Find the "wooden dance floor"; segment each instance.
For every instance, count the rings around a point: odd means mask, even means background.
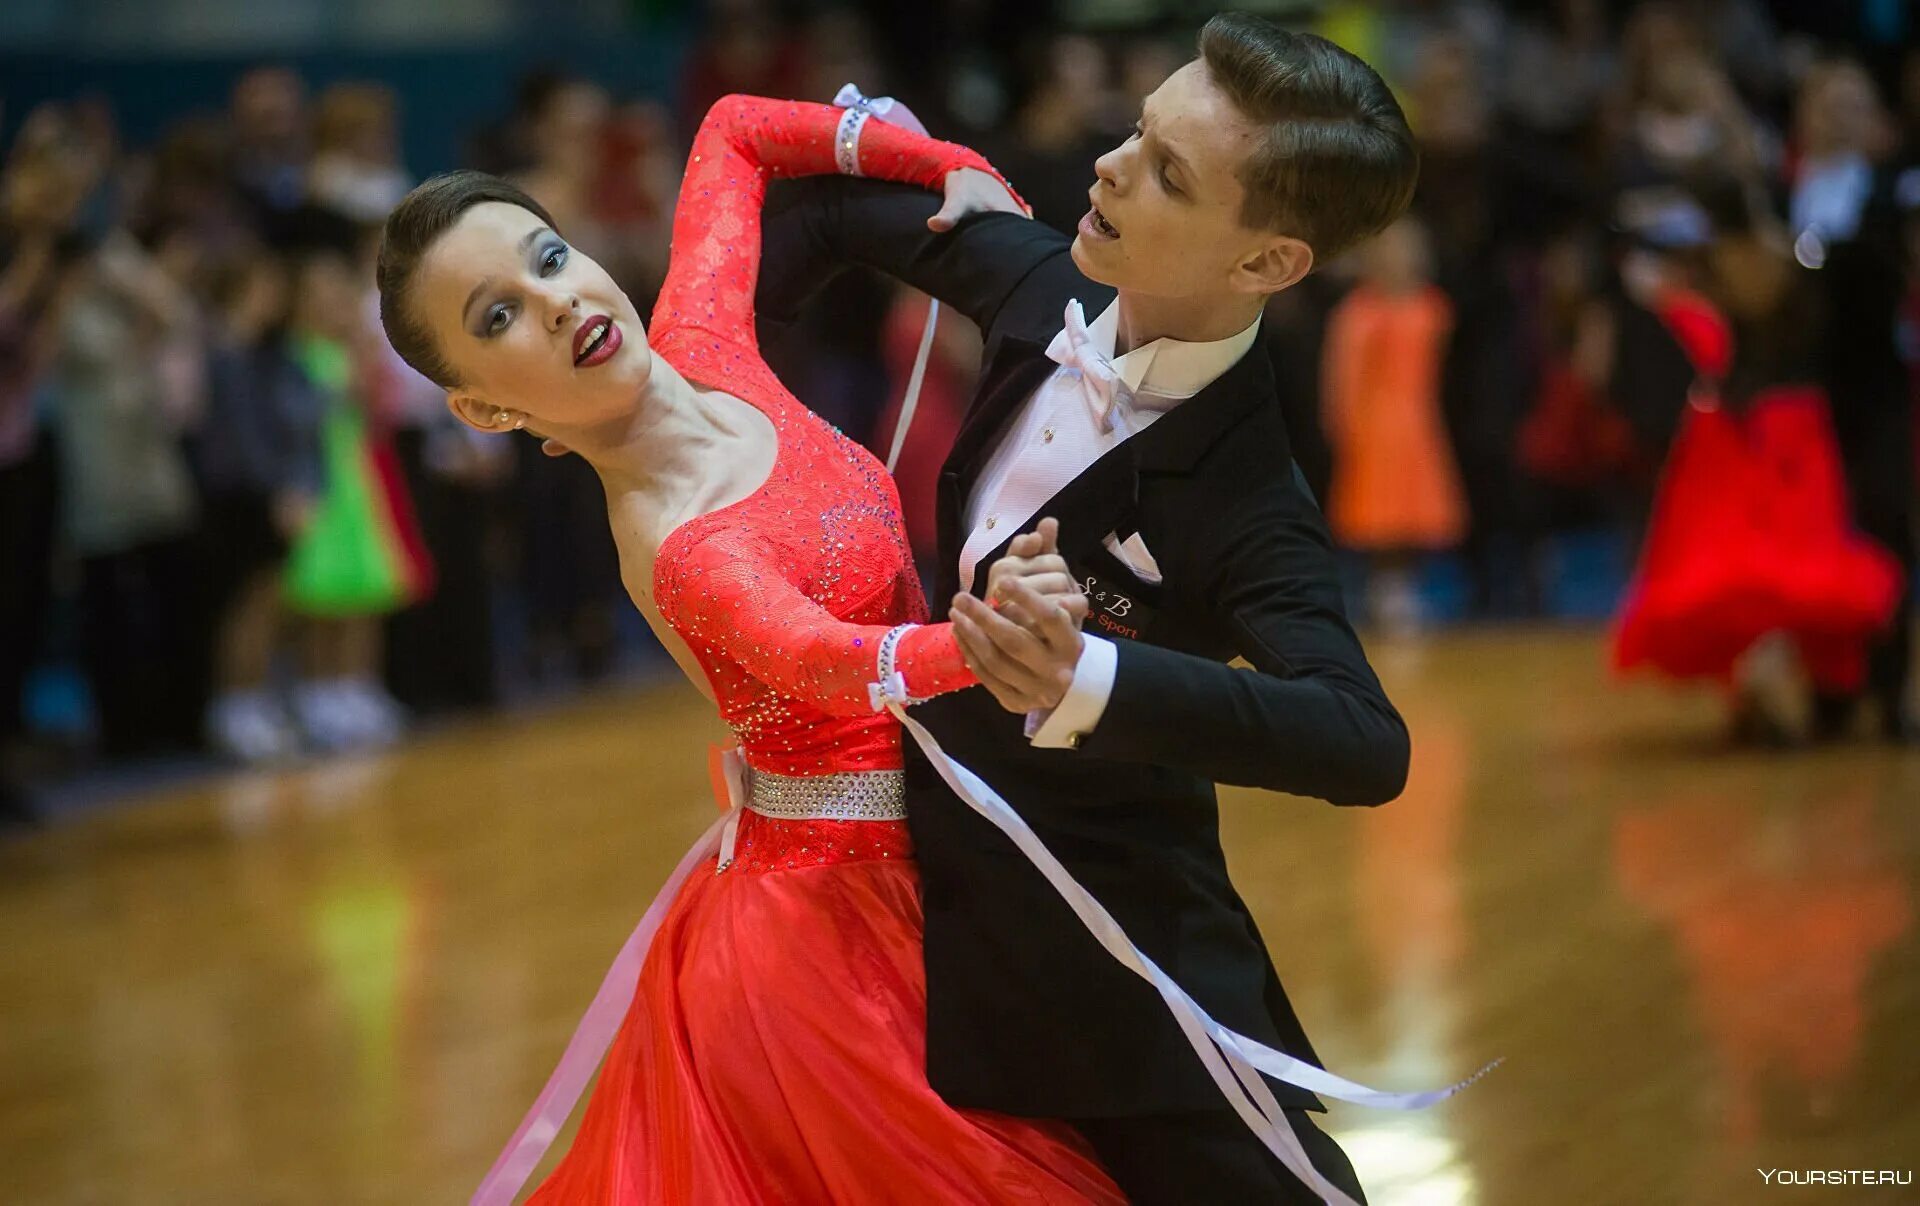
[[[1865,743],[1804,754],[1731,752],[1713,699],[1607,682],[1591,632],[1446,636],[1425,647],[1374,642],[1377,663],[1415,731],[1414,779],[1404,799],[1372,812],[1234,790],[1225,797],[1226,849],[1307,1026],[1333,1069],[1381,1088],[1430,1088],[1505,1056],[1505,1065],[1467,1093],[1425,1113],[1397,1116],[1337,1105],[1330,1119],[1378,1206],[1625,1206],[1914,1200],[1915,1188],[1771,1188],[1756,1170],[1917,1170],[1920,1149],[1920,757]],[[385,757],[169,792],[0,842],[0,1203],[123,1204],[433,1203],[463,1201],[542,1082],[612,955],[673,864],[712,818],[705,748],[720,732],[692,690],[677,684],[435,734]]]

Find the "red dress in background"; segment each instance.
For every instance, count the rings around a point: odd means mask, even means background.
[[[787,820],[745,812],[732,865],[699,867],[676,897],[650,947],[633,1001],[604,1065],[573,1147],[531,1201],[546,1204],[1120,1202],[1120,1194],[1070,1127],[950,1108],[929,1088],[924,1067],[925,993],[919,882],[905,820]],[[677,527],[659,549],[654,585],[657,608],[696,655],[753,771],[793,781],[901,768],[900,728],[869,701],[880,640],[897,625],[927,619],[892,480],[878,461],[799,404],[759,358],[751,315],[759,251],[759,212],[768,175],[833,172],[837,108],[732,97],[715,106],[695,141],[676,217],[672,265],[649,332],[654,351],[696,384],[743,398],[775,423],[779,448],[769,480],[747,499]],[[863,173],[939,187],[951,168],[987,165],[967,150],[873,122],[860,135]],[[973,684],[947,624],[917,628],[900,642],[897,664],[915,698]]]
[[[1681,422],[1661,478],[1642,555],[1615,634],[1614,663],[1622,671],[1646,664],[1675,677],[1731,680],[1737,660],[1761,637],[1780,631],[1795,639],[1816,688],[1834,693],[1856,689],[1864,679],[1866,644],[1890,622],[1899,594],[1899,569],[1893,557],[1855,530],[1824,390],[1784,373],[1761,378],[1738,406],[1730,406],[1720,383],[1747,353],[1736,341],[1805,338],[1805,327],[1733,332],[1723,317],[1699,295],[1675,291],[1657,308],[1698,369],[1702,380]]]

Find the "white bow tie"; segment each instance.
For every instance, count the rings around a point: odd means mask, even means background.
[[[1083,308],[1079,300],[1072,300],[1066,305],[1063,329],[1048,346],[1045,354],[1056,363],[1076,371],[1082,394],[1100,429],[1107,433],[1113,429],[1115,407],[1126,408],[1131,405],[1132,393],[1108,357],[1095,346],[1088,331]]]

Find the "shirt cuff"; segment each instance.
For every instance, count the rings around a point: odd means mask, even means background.
[[[1117,647],[1111,642],[1095,635],[1083,635],[1082,651],[1075,668],[1073,681],[1061,703],[1052,709],[1037,709],[1028,713],[1025,731],[1032,745],[1038,748],[1076,749],[1084,737],[1096,728],[1111,697],[1117,669]]]

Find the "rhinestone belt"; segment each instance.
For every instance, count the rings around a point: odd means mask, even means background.
[[[751,773],[748,809],[763,816],[792,820],[819,819],[846,820],[902,820],[906,815],[904,800],[904,772],[897,770],[834,773],[820,776],[788,776],[755,770]]]

